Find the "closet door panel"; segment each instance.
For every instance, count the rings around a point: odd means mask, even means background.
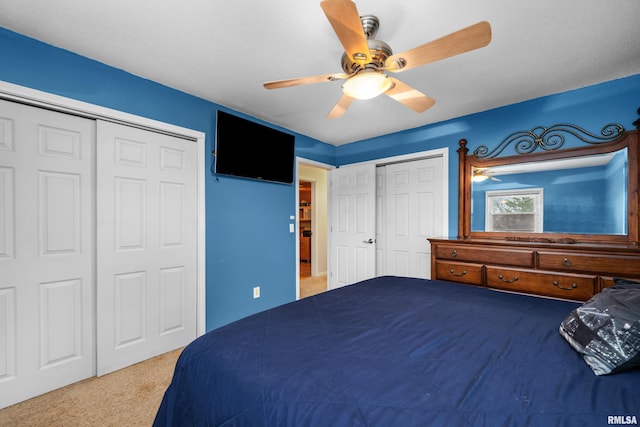
[[[93,174],[94,169],[95,121],[16,103],[0,100],[0,407],[4,407],[94,375],[95,370],[93,237],[94,233]]]
[[[97,216],[98,224],[97,241],[98,259],[97,264],[98,376],[112,371],[185,345],[196,337],[196,237],[197,211],[196,144],[192,141],[112,123],[98,121]]]
[[[385,232],[384,249],[385,274],[424,278],[429,278],[431,269],[430,261],[431,257],[430,248],[427,242],[442,225],[441,204],[444,197],[442,186],[443,157],[434,157],[425,159],[390,164],[384,167],[385,183]]]
[[[329,264],[328,288],[332,289],[354,283],[375,276],[376,272],[375,262],[376,258],[375,240],[376,234],[375,211],[376,207],[375,188],[376,182],[375,165],[364,165],[343,166],[330,171],[329,178],[331,184],[330,201],[331,210],[330,215],[330,237],[332,249]]]

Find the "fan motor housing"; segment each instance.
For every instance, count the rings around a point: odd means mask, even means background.
[[[367,40],[372,60],[366,64],[359,64],[351,60],[351,58],[345,53],[343,54],[341,62],[342,68],[344,72],[351,75],[364,69],[376,69],[384,67],[386,59],[393,54],[390,46],[382,41],[369,39],[371,40]]]
[[[372,15],[364,15],[359,17],[363,28],[363,30],[365,35],[368,40],[374,39],[376,35],[379,28],[379,20],[376,16]]]

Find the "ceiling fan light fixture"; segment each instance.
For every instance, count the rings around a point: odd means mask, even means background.
[[[482,182],[488,179],[489,178],[488,176],[484,174],[478,173],[479,174],[474,174],[472,177],[472,181],[475,182]]]
[[[387,91],[393,86],[393,82],[383,72],[375,71],[363,70],[347,80],[342,87],[345,94],[353,98],[363,100],[371,99]]]

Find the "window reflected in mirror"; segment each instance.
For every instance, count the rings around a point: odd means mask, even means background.
[[[543,232],[543,211],[541,208],[543,205],[543,189],[539,188],[524,190],[486,191],[486,218],[485,225],[486,231],[509,232]]]

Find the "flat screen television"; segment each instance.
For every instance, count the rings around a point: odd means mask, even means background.
[[[237,116],[221,111],[217,111],[215,162],[215,173],[220,174],[252,179],[291,184],[294,179],[294,162],[295,140],[293,135],[283,132]]]

